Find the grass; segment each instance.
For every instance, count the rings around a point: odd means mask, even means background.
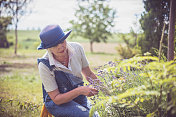
[[[1,77],[1,81],[0,82],[1,86],[0,87],[2,87],[4,91],[9,91],[4,94],[4,95],[6,98],[13,99],[23,99],[23,101],[27,100],[31,102],[33,101],[37,103],[35,104],[40,104],[41,100],[41,81],[38,76],[39,75],[33,74],[29,75],[25,74],[27,75],[20,73],[23,71],[24,73],[24,70],[23,70],[19,72],[18,71],[12,75],[8,76]]]
[[[19,34],[19,41],[17,55],[18,56],[14,55],[14,48],[13,46],[8,49],[0,49],[0,105],[0,116],[4,116],[8,117],[12,116],[17,117],[19,116],[28,117],[28,116],[35,117],[40,115],[40,111],[43,99],[42,98],[41,80],[39,76],[37,65],[37,59],[43,56],[46,51],[44,50],[36,50],[36,49],[40,42],[38,37],[39,31],[19,31],[18,36]],[[108,43],[94,43],[93,45],[94,53],[90,53],[89,44],[88,40],[85,40],[79,37],[68,41],[75,41],[80,43],[84,47],[86,55],[91,68],[95,73],[94,68],[98,66],[103,65],[109,61],[113,60],[120,57],[116,51],[114,47],[118,46],[118,42],[123,43],[115,37],[114,39],[110,38]],[[9,41],[14,42],[14,31],[10,31],[7,36]],[[37,109],[35,105],[39,106]],[[114,35],[114,37],[116,36],[118,35]]]
[[[0,116],[4,116],[8,117],[13,116],[23,116],[25,117],[30,116],[34,117],[39,116],[42,103],[42,98],[41,81],[39,77],[38,71],[37,68],[37,63],[36,59],[42,54],[45,52],[44,51],[30,50],[29,49],[25,50],[22,49],[18,50],[18,56],[16,56],[12,53],[14,52],[12,48],[10,49],[0,49],[0,92],[0,99],[2,100],[0,104]],[[38,108],[34,108],[35,106],[36,105],[40,106]]]
[[[23,63],[21,66],[19,66],[20,64],[11,63],[13,62],[11,61],[7,64],[1,64],[0,67],[2,68],[3,65],[7,65],[2,69],[0,69],[1,76],[0,77],[0,92],[1,90],[0,97],[1,101],[0,106],[0,116],[7,116],[5,117],[12,116],[33,116],[31,117],[39,116],[41,108],[42,102],[42,98],[41,81],[39,77],[37,70],[36,72],[37,67],[31,66],[28,64]],[[39,107],[35,108],[35,106],[36,105]],[[18,59],[17,57],[14,59]]]
[[[8,117],[7,114],[10,116],[31,116],[36,117],[34,116],[39,116],[41,108],[42,102],[42,98],[41,81],[38,76],[34,74],[30,75],[25,75],[20,72],[17,71],[17,72],[10,76],[7,76],[1,77],[0,85],[1,84],[0,88],[2,92],[1,93],[1,98],[2,102],[0,103],[1,107],[0,108],[1,110],[0,115],[3,115]],[[37,104],[37,108],[35,107]],[[3,108],[3,113],[2,111]]]
[[[21,41],[28,39],[39,39],[39,36],[38,36],[40,32],[41,31],[31,30],[19,30],[18,33],[18,39]],[[14,34],[15,36],[15,32],[12,30],[7,33],[7,38],[11,40],[14,40],[15,38]]]

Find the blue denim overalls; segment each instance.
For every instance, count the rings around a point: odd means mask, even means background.
[[[51,99],[48,94],[45,90],[43,85],[42,83],[43,95],[43,100],[47,109],[50,113],[56,117],[89,117],[90,103],[87,99],[86,96],[82,95],[81,95],[77,97],[71,101],[70,102],[59,105],[56,105]],[[48,59],[41,58],[43,59],[38,59],[38,64],[41,62],[47,66],[51,71],[54,71],[56,82],[58,86],[60,93],[65,93],[74,89],[75,88],[76,88],[79,86],[83,86],[83,84],[84,82],[79,78],[73,75],[72,74],[57,70],[54,69],[54,66],[50,66]]]

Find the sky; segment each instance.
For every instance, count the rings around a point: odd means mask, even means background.
[[[34,1],[30,4],[29,9],[32,9],[32,12],[29,14],[21,18],[19,24],[19,29],[23,30],[30,29],[43,29],[46,25],[51,24],[59,24],[63,29],[67,29],[70,26],[69,21],[75,18],[74,17],[75,10],[77,7],[77,1],[75,0],[32,0]],[[119,32],[123,32],[125,33],[130,31],[130,27],[134,27],[134,22],[138,21],[142,12],[144,11],[143,4],[142,0],[110,0],[109,4],[111,8],[115,9],[117,12],[117,17],[115,20],[115,24],[114,31]],[[137,14],[137,18],[136,16]]]

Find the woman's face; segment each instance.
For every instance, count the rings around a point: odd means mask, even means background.
[[[49,49],[53,54],[57,56],[57,55],[61,55],[61,54],[65,53],[67,48],[66,47],[66,40],[63,41],[63,42],[53,47],[49,48]]]

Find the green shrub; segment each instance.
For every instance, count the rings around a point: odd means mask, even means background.
[[[117,51],[121,57],[127,59],[135,56],[136,55],[141,54],[140,50],[138,49],[133,48],[133,49],[127,46],[122,46],[120,43],[118,48],[117,46],[116,49]]]
[[[143,116],[152,117],[166,116],[168,111],[171,111],[173,115],[176,115],[176,97],[175,99],[176,93],[176,65],[175,61],[166,62],[162,61],[159,62],[158,58],[149,56],[145,57],[134,57],[130,59],[120,60],[121,61],[111,62],[101,67],[97,68],[98,73],[97,75],[102,82],[98,84],[93,82],[89,85],[93,85],[96,89],[97,88],[101,89],[99,95],[92,100],[96,102],[95,103],[90,112],[90,117],[94,111],[98,110],[101,116],[104,117],[108,116],[121,117]],[[167,101],[168,95],[170,98],[170,102]],[[105,86],[107,88],[101,88]]]

